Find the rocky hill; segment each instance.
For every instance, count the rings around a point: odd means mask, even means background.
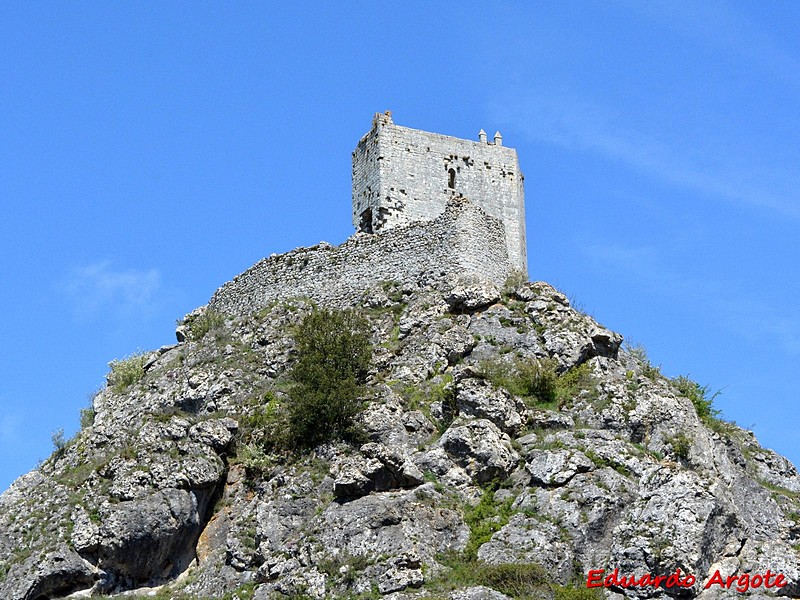
[[[547,284],[509,281],[505,288],[485,279],[450,277],[435,284],[379,281],[353,302],[370,324],[372,356],[357,422],[363,439],[335,440],[304,450],[280,447],[296,349],[296,325],[315,308],[307,298],[278,299],[250,313],[229,314],[210,308],[194,311],[178,329],[179,344],[112,363],[107,385],[83,416],[83,429],[34,471],[18,479],[0,498],[0,598],[34,600],[129,593],[160,598],[537,598],[580,599],[599,595],[714,597],[739,594],[740,574],[753,576],[751,592],[800,596],[800,477],[788,460],[759,446],[752,433],[716,418],[704,388],[685,378],[666,379],[640,349],[621,349],[622,338],[570,306],[566,297]],[[692,574],[697,582],[688,586],[586,587],[590,570],[626,576]],[[787,585],[767,590],[754,579],[768,571],[782,575]],[[716,573],[738,577],[731,589],[703,584]]]

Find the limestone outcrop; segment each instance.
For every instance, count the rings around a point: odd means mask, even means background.
[[[712,574],[781,573],[788,585],[770,592],[800,597],[800,478],[792,463],[759,445],[751,433],[725,421],[700,416],[685,391],[652,367],[641,352],[621,349],[622,338],[571,306],[565,296],[545,283],[519,283],[502,288],[495,280],[438,278],[376,281],[352,292],[348,304],[364,311],[372,329],[373,361],[359,422],[366,437],[357,443],[334,442],[291,456],[259,443],[270,432],[262,422],[287,403],[286,377],[295,355],[292,326],[313,308],[309,298],[269,298],[252,310],[233,310],[240,298],[219,293],[211,307],[196,311],[180,329],[180,343],[141,356],[136,378],[111,383],[93,399],[94,418],[66,445],[0,496],[0,597],[10,600],[37,600],[161,589],[164,598],[388,597],[393,599],[551,597],[574,583],[584,586],[590,569],[637,575],[691,573],[698,582],[666,595],[706,599],[740,595],[735,589],[702,588]],[[625,588],[618,585],[603,591],[609,597],[663,597],[663,587]]]

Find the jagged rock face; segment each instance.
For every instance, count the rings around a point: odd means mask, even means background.
[[[455,557],[472,565],[540,564],[555,585],[584,580],[589,569],[618,569],[625,574],[669,574],[677,568],[695,575],[699,583],[681,594],[705,599],[738,592],[701,587],[711,573],[781,572],[790,583],[782,593],[799,596],[800,478],[789,461],[759,446],[751,434],[729,424],[699,419],[691,402],[637,354],[619,350],[622,338],[571,307],[565,297],[545,283],[525,284],[502,293],[494,284],[469,280],[441,289],[389,284],[369,289],[361,306],[372,325],[374,352],[365,407],[359,418],[367,439],[358,443],[330,443],[295,457],[260,443],[254,417],[288,402],[284,389],[294,350],[291,326],[312,308],[304,301],[280,302],[253,315],[220,319],[206,332],[180,327],[181,343],[144,356],[140,375],[127,386],[110,385],[94,399],[95,419],[74,440],[0,496],[0,597],[15,600],[57,598],[78,592],[111,594],[165,584],[174,596],[218,597],[238,589],[252,591],[255,598],[302,595],[317,598],[364,594],[408,598],[443,594],[455,599],[506,598],[515,595],[494,579],[481,581],[477,566],[470,581],[444,586]],[[515,367],[539,364],[556,383],[557,397],[529,395],[513,378]],[[607,595],[659,596],[662,590],[615,588]]]

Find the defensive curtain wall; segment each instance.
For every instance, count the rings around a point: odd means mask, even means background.
[[[488,141],[482,130],[477,142],[395,125],[388,113],[375,115],[371,129],[359,142],[353,154],[353,223],[357,231],[376,233],[415,221],[435,219],[443,211],[448,198],[455,194],[462,194],[490,215],[500,219],[505,228],[508,254],[511,266],[527,275],[523,174],[520,172],[517,154],[513,148],[504,147],[498,131],[493,141]]]
[[[504,227],[501,221],[488,215],[480,208],[465,198],[454,195],[447,203],[444,212],[431,221],[414,222],[387,230],[378,235],[357,233],[337,248],[326,243],[265,258],[218,289],[209,302],[209,309],[228,314],[247,314],[261,309],[275,301],[307,296],[321,306],[344,307],[359,303],[366,291],[385,281],[397,281],[403,284],[436,286],[455,276],[479,276],[502,286],[511,271],[507,253]]]

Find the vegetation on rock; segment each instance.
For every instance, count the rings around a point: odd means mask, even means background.
[[[707,420],[718,417],[721,412],[713,407],[713,401],[722,391],[717,391],[709,396],[709,386],[703,386],[689,378],[688,376],[681,375],[672,380],[672,382],[679,394],[691,400],[694,406],[698,416],[702,419]]]
[[[448,567],[448,571],[439,578],[431,582],[427,587],[435,591],[442,592],[473,586],[485,586],[519,600],[538,600],[546,597],[551,582],[549,574],[539,564],[524,563],[489,564],[475,559],[465,559],[459,556],[452,555],[442,557],[443,564]]]
[[[517,599],[596,600],[597,591],[585,589],[585,572],[599,563],[618,564],[631,546],[641,550],[635,569],[681,565],[698,571],[735,545],[737,569],[777,562],[788,573],[799,572],[800,477],[789,461],[759,446],[751,433],[718,419],[707,389],[686,378],[666,379],[641,350],[619,353],[620,337],[574,309],[564,295],[545,284],[514,281],[503,297],[489,285],[471,281],[446,290],[397,284],[378,285],[365,296],[365,316],[342,307],[315,308],[309,298],[290,298],[250,314],[222,317],[201,309],[180,325],[179,344],[114,362],[107,383],[82,414],[82,428],[71,442],[55,435],[55,454],[0,497],[0,596],[12,599],[59,597],[75,592],[112,595],[161,584],[155,597],[185,600],[266,598],[375,599],[400,591],[410,600],[439,599],[489,593],[468,588],[480,585]],[[648,506],[673,506],[681,510],[653,513]]]
[[[331,439],[350,439],[355,436],[354,419],[363,406],[364,385],[369,368],[372,352],[367,320],[354,311],[336,311],[321,309],[309,313],[298,326],[295,335],[297,359],[289,375],[293,383],[289,390],[288,419],[290,442],[296,447],[311,448]]]
[[[202,339],[205,335],[211,331],[221,327],[225,322],[225,316],[219,312],[209,309],[203,310],[199,315],[191,315],[185,320],[184,325],[188,326],[192,341]]]
[[[549,405],[555,407],[561,406],[573,398],[581,390],[593,391],[595,386],[588,363],[583,363],[561,373],[558,372],[557,364],[553,359],[535,360],[527,360],[515,357],[510,360],[498,359],[483,361],[480,366],[481,373],[494,385],[505,389],[510,393],[523,399],[534,405]]]
[[[495,498],[496,483],[485,488],[477,505],[467,507],[464,512],[464,519],[470,530],[470,536],[464,551],[464,555],[471,560],[477,559],[477,552],[481,545],[490,540],[493,534],[507,524],[510,516],[514,512],[511,507],[513,496],[498,503]]]
[[[145,371],[145,365],[148,358],[148,354],[144,352],[137,352],[123,359],[114,360],[109,363],[110,372],[107,376],[107,382],[114,392],[119,393],[124,391],[132,385],[138,382],[144,377]]]

